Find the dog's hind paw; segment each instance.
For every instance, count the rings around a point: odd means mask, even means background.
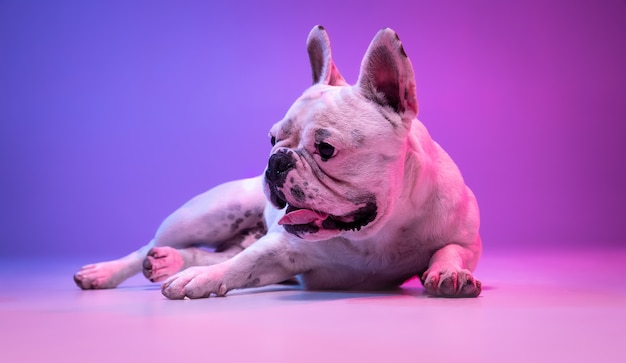
[[[78,287],[84,290],[97,289],[106,289],[116,287],[128,277],[124,273],[125,265],[123,262],[117,261],[111,261],[85,265],[73,276],[74,281]]]
[[[434,270],[429,270],[424,273],[421,279],[427,293],[432,296],[445,297],[476,297],[480,295],[482,289],[480,280],[475,279],[470,270],[462,269],[448,269],[440,271]]]
[[[185,263],[180,251],[171,247],[154,247],[148,252],[146,257],[143,262],[143,275],[152,282],[159,282],[164,280],[182,270]]]

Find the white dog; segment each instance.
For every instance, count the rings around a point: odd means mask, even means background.
[[[323,27],[317,26],[309,34],[307,48],[312,68],[313,84],[297,99],[284,118],[271,128],[270,137],[273,146],[266,171],[261,177],[222,184],[191,200],[167,218],[148,245],[121,259],[85,266],[73,277],[82,289],[111,288],[140,271],[152,281],[164,281],[161,292],[170,299],[195,298],[225,295],[229,290],[277,283],[295,278],[307,289],[348,289],[365,290],[394,288],[416,275],[420,278],[428,294],[449,297],[475,297],[481,293],[481,284],[472,274],[481,253],[478,203],[451,158],[429,135],[422,123],[415,119],[418,110],[413,69],[396,33],[390,29],[379,30],[366,52],[356,86],[347,84],[332,61],[329,39]],[[212,253],[198,246],[213,247]]]

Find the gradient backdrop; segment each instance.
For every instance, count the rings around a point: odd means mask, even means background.
[[[219,183],[262,173],[269,150],[268,128],[279,119],[312,79],[304,44],[310,28],[321,23],[329,31],[337,65],[349,82],[355,82],[362,56],[376,31],[388,25],[398,32],[415,67],[421,118],[437,141],[454,157],[479,199],[482,212],[482,233],[486,249],[574,245],[626,246],[625,210],[626,200],[626,2],[622,0],[554,1],[381,1],[157,1],[0,1],[0,256],[118,256],[148,242],[163,218],[191,197]]]

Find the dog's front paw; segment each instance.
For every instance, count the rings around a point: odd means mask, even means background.
[[[187,297],[191,299],[206,298],[213,294],[219,296],[223,296],[227,293],[228,289],[226,285],[222,282],[223,271],[217,266],[199,266],[195,267],[191,267],[171,277],[164,282],[161,289],[164,296],[170,299],[183,299]]]
[[[476,297],[480,295],[481,291],[481,282],[475,278],[469,270],[463,269],[433,269],[431,268],[423,274],[421,279],[426,291],[429,295],[443,297]]]

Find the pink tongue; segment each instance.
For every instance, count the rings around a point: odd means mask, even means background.
[[[327,215],[322,213],[315,212],[311,210],[305,209],[300,209],[291,212],[282,217],[278,222],[279,225],[297,225],[308,224],[313,222],[317,220],[322,220],[326,219]]]

